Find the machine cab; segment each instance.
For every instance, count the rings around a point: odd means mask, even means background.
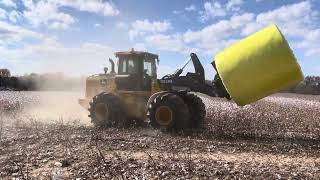
[[[156,62],[158,62],[158,55],[146,52],[136,51],[132,50],[127,52],[120,52],[114,53],[118,59],[118,74],[116,77],[115,81],[119,90],[134,91],[150,91],[151,89],[152,80],[157,79],[157,69]]]

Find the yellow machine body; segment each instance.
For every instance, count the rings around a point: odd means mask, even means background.
[[[303,76],[301,69],[286,40],[276,25],[270,25],[270,26],[242,40],[218,53],[215,58],[216,67],[219,74],[226,89],[232,98],[238,105],[242,106],[258,100],[295,84],[303,80]]]

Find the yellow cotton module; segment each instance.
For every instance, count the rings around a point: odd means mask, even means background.
[[[288,44],[288,43],[276,25],[270,25],[264,29],[242,40],[218,53],[215,58],[216,67],[219,74],[226,89],[232,98],[238,105],[242,106],[256,101],[267,96],[296,84],[304,78],[301,69]]]

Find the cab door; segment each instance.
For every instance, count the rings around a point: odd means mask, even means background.
[[[152,80],[155,80],[157,78],[156,71],[156,67],[155,60],[153,59],[144,59],[143,62],[143,68],[142,85],[143,91],[151,91],[152,84]]]

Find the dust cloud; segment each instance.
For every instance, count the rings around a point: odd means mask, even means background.
[[[49,121],[52,119],[58,119],[63,120],[68,122],[77,120],[82,123],[89,124],[90,122],[87,110],[81,107],[78,103],[78,99],[83,96],[84,93],[78,92],[60,92],[42,92],[38,93],[39,95],[39,102],[33,107],[28,107],[26,113],[34,116],[41,119],[45,119]]]
[[[12,119],[12,117],[16,119],[20,119],[22,121],[29,121],[34,120],[39,121],[45,123],[52,123],[57,122],[65,124],[75,123],[83,125],[91,125],[90,120],[88,117],[88,111],[82,107],[78,103],[78,99],[84,97],[84,92],[76,91],[27,91],[23,92],[7,91],[3,91],[0,96],[0,101],[4,104],[10,104],[10,106],[15,107],[14,114],[10,113],[10,116],[5,117],[8,119]]]
[[[16,90],[20,90],[47,91],[80,91],[84,90],[86,77],[84,76],[75,77],[67,76],[64,73],[60,72],[56,72],[58,73],[54,73],[38,74],[34,73],[27,75],[16,77],[18,81],[16,82],[11,82],[11,84],[18,83],[14,85],[16,86],[10,87],[12,88]],[[9,84],[8,83],[9,88],[10,88]],[[14,78],[11,79],[14,80]]]

